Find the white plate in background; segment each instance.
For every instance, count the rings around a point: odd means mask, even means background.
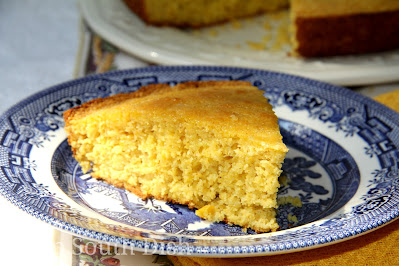
[[[266,15],[239,21],[239,26],[233,23],[226,24],[193,31],[166,27],[155,27],[146,25],[119,0],[81,0],[80,5],[83,16],[92,29],[106,40],[123,50],[135,56],[152,63],[167,65],[220,65],[246,67],[263,69],[288,73],[341,85],[350,86],[390,82],[399,80],[399,51],[355,56],[347,56],[313,59],[303,59],[287,56],[290,47],[284,46],[278,51],[271,49],[267,51],[259,51],[249,47],[248,42],[260,43],[267,32],[263,27],[265,20],[274,21],[270,16]],[[278,27],[272,27],[272,31],[278,29]]]

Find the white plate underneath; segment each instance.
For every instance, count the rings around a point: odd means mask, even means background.
[[[93,30],[114,45],[127,52],[149,62],[164,65],[223,65],[256,68],[284,72],[345,86],[360,85],[388,82],[399,80],[399,51],[365,55],[310,59],[301,59],[286,55],[290,49],[288,42],[277,49],[271,47],[261,51],[252,47],[263,46],[265,37],[279,39],[283,38],[277,36],[280,28],[279,23],[286,23],[282,12],[278,19],[270,15],[266,15],[231,23],[199,30],[183,30],[166,27],[153,27],[145,24],[123,4],[122,0],[81,0],[80,4],[83,16]],[[267,22],[269,33],[264,29]]]
[[[398,176],[399,114],[368,98],[343,88],[294,76],[259,70],[239,68],[192,66],[159,66],[112,72],[86,77],[61,84],[40,92],[17,104],[0,117],[0,192],[11,202],[35,217],[57,228],[82,237],[153,253],[204,256],[250,256],[286,253],[319,247],[353,238],[379,228],[399,217],[399,180]],[[288,204],[279,206],[277,218],[281,229],[277,232],[258,234],[250,230],[244,233],[240,227],[203,221],[191,210],[184,206],[150,199],[144,201],[124,190],[113,187],[83,174],[68,145],[63,127],[62,113],[66,110],[94,98],[103,97],[118,93],[137,90],[140,86],[152,83],[165,83],[174,84],[189,80],[246,80],[259,87],[272,104],[278,117],[284,141],[290,149],[283,166],[284,174],[290,181],[279,189],[279,197],[298,197],[303,203],[302,208]]]

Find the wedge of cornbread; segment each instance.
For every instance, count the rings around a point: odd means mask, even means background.
[[[278,178],[287,149],[283,143],[278,124],[277,118],[262,92],[248,82],[234,81],[184,82],[172,87],[166,84],[156,84],[143,87],[138,91],[90,101],[64,113],[65,127],[74,156],[85,172],[92,170],[92,176],[132,192],[144,199],[150,197],[187,205],[191,208],[197,209],[196,214],[202,218],[216,222],[223,221],[261,232],[278,230],[278,225],[275,218],[276,199],[279,186]]]

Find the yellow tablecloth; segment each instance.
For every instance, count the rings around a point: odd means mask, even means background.
[[[169,259],[177,266],[199,265],[204,266],[247,265],[344,265],[399,265],[399,220],[397,220],[379,229],[369,233],[344,242],[310,250],[286,254],[259,257],[239,258],[207,258],[185,257],[177,257],[169,256]],[[398,90],[377,96],[376,100],[399,112],[399,88]]]

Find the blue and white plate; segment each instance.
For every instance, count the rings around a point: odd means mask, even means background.
[[[378,228],[396,219],[399,214],[399,180],[398,176],[399,158],[399,114],[370,99],[343,88],[299,77],[259,70],[227,67],[172,66],[168,67],[150,67],[89,76],[49,88],[17,104],[0,117],[0,191],[11,202],[32,215],[60,229],[82,237],[154,253],[203,256],[245,256],[279,254],[313,248],[350,239]],[[141,86],[152,83],[167,83],[174,84],[190,80],[246,80],[259,87],[274,107],[285,142],[290,149],[283,167],[282,184],[279,193],[280,200],[293,199],[302,202],[302,206],[290,203],[282,204],[278,210],[278,219],[281,229],[277,232],[258,234],[250,230],[244,232],[240,227],[204,221],[197,217],[193,211],[184,206],[151,199],[143,200],[124,190],[113,187],[82,173],[69,148],[63,126],[62,112],[70,108],[79,105],[91,99],[136,90]]]

